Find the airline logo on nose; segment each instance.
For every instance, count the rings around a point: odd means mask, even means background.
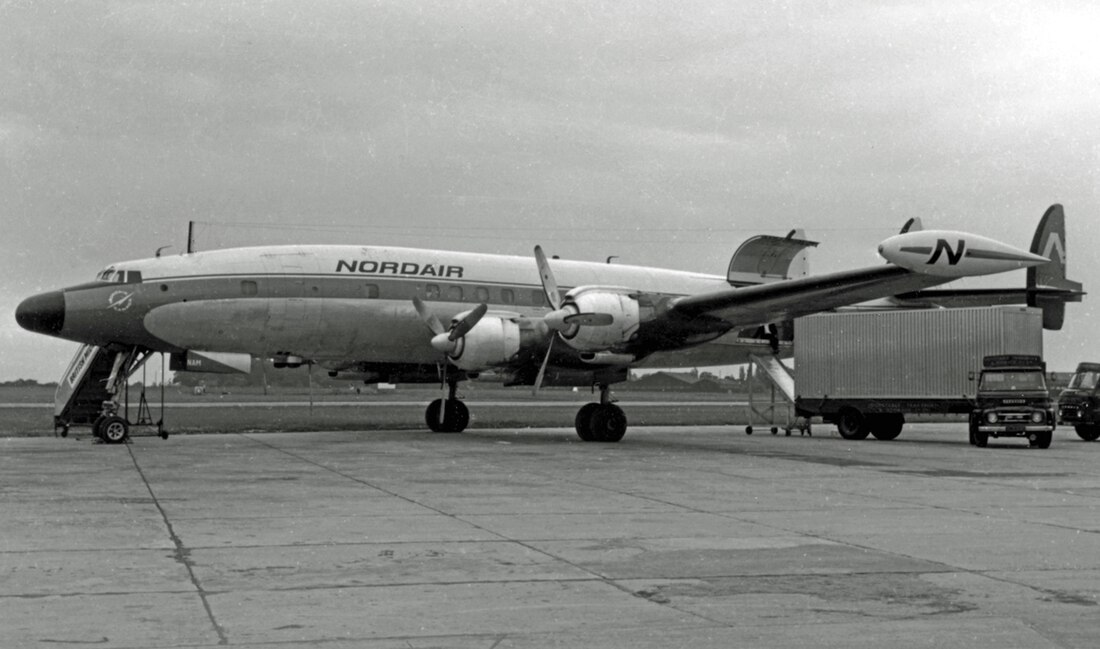
[[[133,292],[128,292],[119,290],[111,293],[108,299],[108,308],[120,312],[127,311],[133,305]]]

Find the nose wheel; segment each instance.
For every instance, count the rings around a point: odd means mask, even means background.
[[[431,432],[444,433],[460,433],[468,426],[470,416],[467,406],[456,398],[458,380],[448,378],[446,382],[446,397],[432,401],[427,408],[425,414],[425,421]]]

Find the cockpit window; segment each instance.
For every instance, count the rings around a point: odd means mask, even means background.
[[[117,270],[109,268],[102,271],[96,277],[97,281],[102,281],[126,284],[142,282],[142,276],[140,271],[132,270]]]

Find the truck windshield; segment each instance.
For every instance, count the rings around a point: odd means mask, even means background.
[[[1068,387],[1072,388],[1090,390],[1096,388],[1098,379],[1100,377],[1100,373],[1096,372],[1082,372],[1074,375],[1071,379]]]
[[[1006,371],[1004,372],[987,372],[983,373],[979,389],[992,391],[1007,390],[1035,390],[1046,389],[1045,381],[1043,373],[1030,371]]]

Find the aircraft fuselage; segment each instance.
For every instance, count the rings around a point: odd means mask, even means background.
[[[18,315],[27,328],[70,340],[103,346],[136,344],[162,353],[189,350],[247,353],[259,357],[288,353],[314,359],[360,359],[383,363],[434,363],[440,360],[411,301],[418,296],[443,322],[483,302],[491,309],[537,320],[550,310],[533,259],[525,257],[373,246],[280,246],[221,250],[116,263],[100,274],[105,279],[38,296],[25,302]],[[653,298],[645,308],[652,311],[673,298],[730,287],[724,277],[655,268],[561,260],[553,260],[563,290],[582,285],[641,287]],[[726,346],[726,352],[709,364],[744,361],[745,345]],[[32,316],[31,300],[56,313]],[[767,345],[755,340],[747,346],[761,351]],[[695,364],[699,359],[687,354],[684,362]]]

